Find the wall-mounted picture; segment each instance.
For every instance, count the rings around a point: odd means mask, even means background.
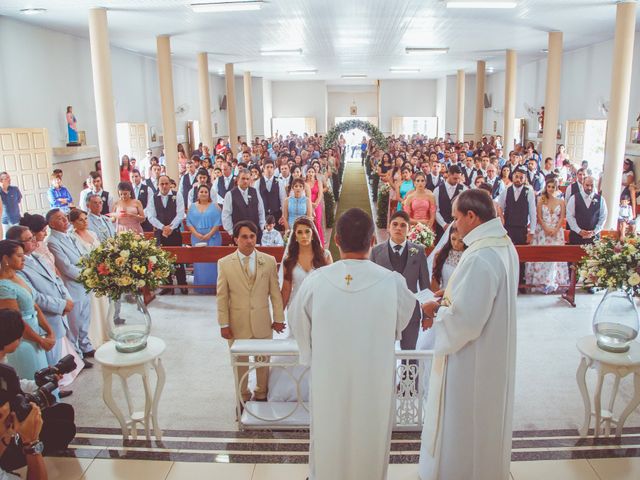
[[[350,115],[355,116],[357,116],[357,106],[353,105],[351,106],[350,107]]]
[[[157,134],[156,127],[152,127],[154,126],[150,127],[150,140],[152,143],[156,143],[158,135]]]
[[[639,127],[632,127],[631,129],[630,138],[630,142],[633,143],[640,143],[640,132],[638,128]]]

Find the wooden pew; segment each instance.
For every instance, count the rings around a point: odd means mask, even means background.
[[[161,247],[167,251],[174,255],[176,259],[176,263],[190,264],[197,263],[216,263],[222,258],[236,251],[236,246],[200,247],[186,247]],[[284,247],[268,247],[256,246],[257,250],[275,257],[277,263],[281,264],[284,253]],[[217,285],[202,285],[198,286],[190,285],[168,285],[161,287],[176,289],[181,288],[196,289],[200,288],[215,289]],[[155,294],[144,288],[143,295],[145,304],[149,304],[155,297]]]
[[[232,235],[224,230],[220,230],[221,235],[222,239],[222,246],[233,245],[233,240]],[[181,232],[183,245],[191,245],[191,233],[185,231]],[[149,239],[154,238],[154,232],[144,232],[145,238]]]

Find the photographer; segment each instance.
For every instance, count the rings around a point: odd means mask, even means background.
[[[40,402],[42,409],[32,402],[30,412],[21,423],[13,406],[17,395],[30,394],[32,398],[39,394],[42,389],[34,380],[18,379],[16,371],[6,364],[0,366],[0,469],[0,480],[8,478],[4,472],[12,471],[27,465],[29,470],[27,479],[47,479],[42,456],[64,450],[75,436],[74,411],[71,405],[50,401]],[[0,362],[4,363],[6,355],[17,349],[24,331],[24,323],[21,316],[16,310],[0,309]],[[62,376],[55,374],[56,378]]]

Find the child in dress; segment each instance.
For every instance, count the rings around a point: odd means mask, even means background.
[[[633,234],[635,231],[635,221],[633,213],[633,208],[630,204],[630,197],[626,195],[621,197],[618,220],[618,228],[620,239],[625,238],[626,234],[629,233]]]
[[[272,214],[266,217],[265,230],[262,236],[261,245],[264,246],[284,246],[284,241],[280,233],[274,228],[276,223],[275,218]]]

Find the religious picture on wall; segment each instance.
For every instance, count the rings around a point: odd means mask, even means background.
[[[640,128],[636,127],[632,127],[631,130],[630,140],[632,144],[633,143],[639,144],[640,142]]]
[[[151,128],[150,126],[150,140],[152,143],[156,143],[157,141],[157,133],[156,128],[152,126]]]
[[[79,145],[78,131],[77,126],[77,119],[73,112],[72,106],[67,106],[66,113],[66,120],[68,128],[68,146],[75,146]]]
[[[352,105],[350,108],[350,115],[355,116],[357,115],[357,107],[356,105]]]

